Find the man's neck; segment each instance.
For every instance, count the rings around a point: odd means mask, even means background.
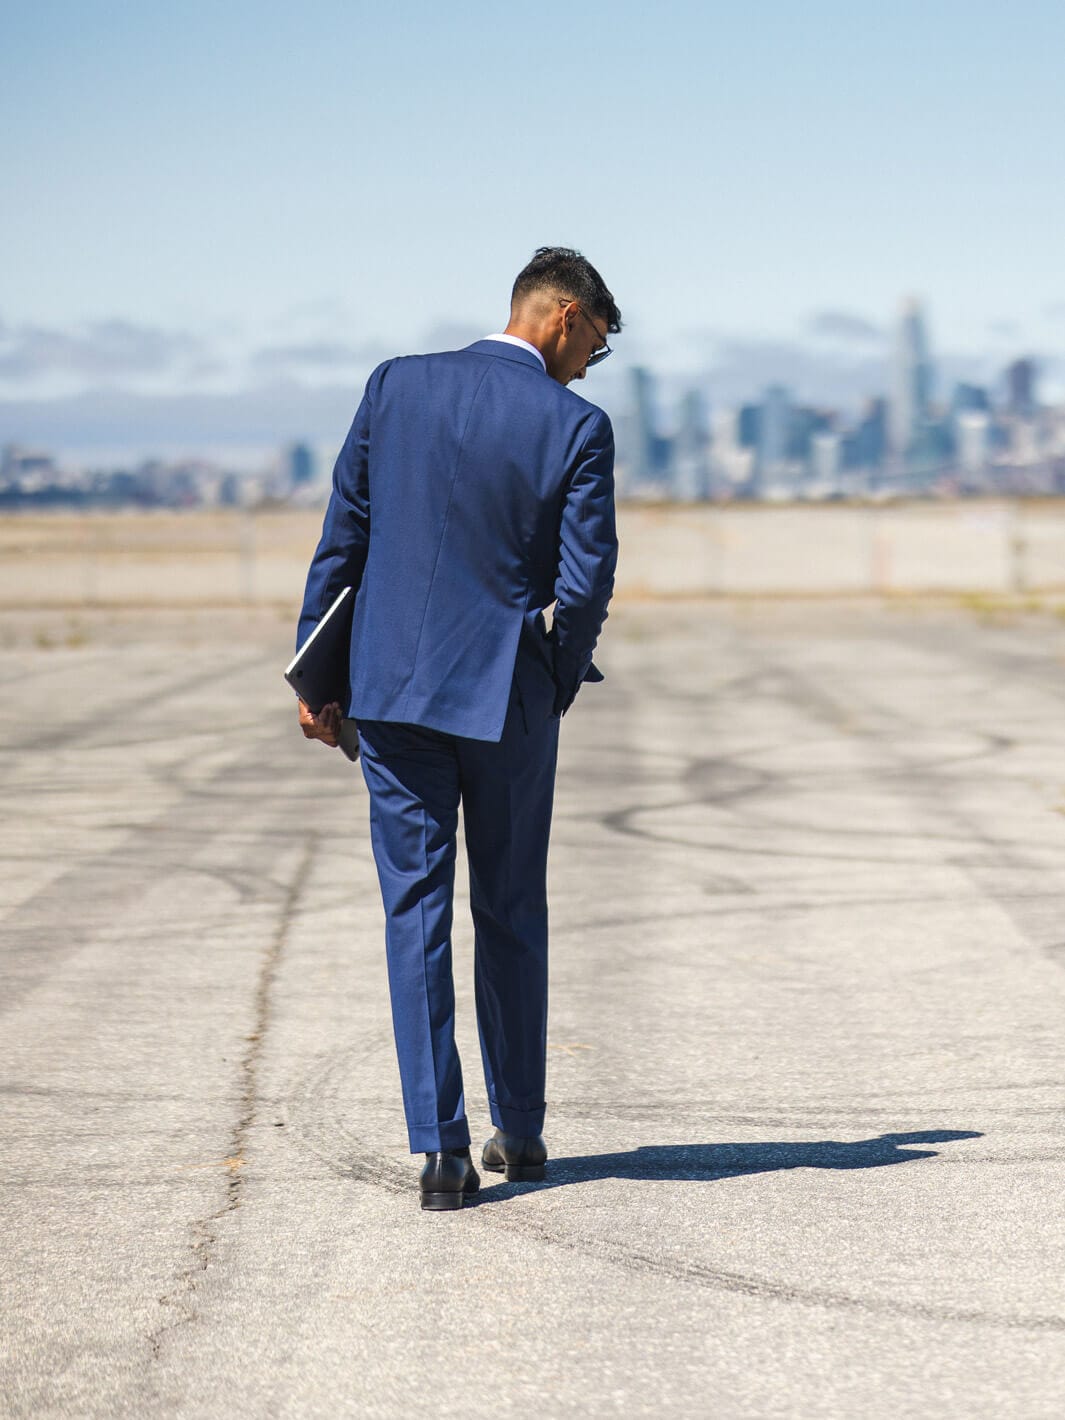
[[[544,354],[543,331],[529,322],[511,321],[506,327],[503,333],[524,341],[539,351],[542,357]]]

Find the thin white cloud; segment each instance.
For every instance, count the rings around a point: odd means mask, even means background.
[[[813,312],[806,321],[806,330],[812,336],[857,343],[879,343],[885,339],[886,333],[884,329],[860,314],[834,309]]]
[[[274,445],[297,439],[333,441],[338,448],[352,420],[359,396],[348,384],[311,388],[293,381],[278,381],[235,392],[140,393],[111,387],[98,387],[77,394],[48,399],[0,399],[0,442],[24,442],[46,447],[118,447],[187,444]]]
[[[249,362],[250,368],[258,374],[278,374],[301,371],[327,371],[373,364],[386,357],[382,347],[375,343],[352,345],[337,341],[323,340],[313,340],[282,345],[267,346],[254,351]]]
[[[32,381],[55,375],[95,378],[173,373],[190,362],[205,358],[203,341],[189,333],[114,319],[90,323],[68,329],[31,325],[0,329],[0,378],[13,382]]]

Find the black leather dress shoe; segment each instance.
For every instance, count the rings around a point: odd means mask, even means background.
[[[482,1153],[482,1165],[488,1172],[505,1172],[507,1182],[526,1181],[536,1181],[544,1179],[547,1150],[542,1136],[526,1137],[511,1134],[497,1127],[492,1138],[485,1143]]]
[[[461,1149],[426,1152],[426,1162],[421,1172],[419,1182],[422,1209],[442,1211],[461,1208],[466,1200],[479,1191],[480,1179],[471,1161],[470,1150],[468,1146]]]

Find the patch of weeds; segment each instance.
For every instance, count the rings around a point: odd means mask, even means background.
[[[622,640],[632,643],[644,643],[654,639],[655,631],[650,625],[633,620],[625,622],[620,629],[620,636]]]
[[[1018,608],[1005,597],[989,593],[974,592],[960,595],[957,602],[960,608],[967,611],[983,624],[990,626],[1009,626],[1015,624]]]
[[[89,638],[88,632],[84,625],[73,618],[68,625],[64,643],[68,648],[75,649],[87,645]]]

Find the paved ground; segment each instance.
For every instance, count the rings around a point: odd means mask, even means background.
[[[213,621],[191,615],[7,616],[0,624],[2,1034],[4,1413],[12,1416],[559,1417],[1059,1417],[1065,1410],[1065,1222],[1061,1128],[1065,1054],[1065,625],[1045,615],[989,623],[961,610],[807,603],[619,608],[604,638],[605,685],[587,690],[565,724],[552,864],[553,936],[548,1179],[540,1186],[485,1181],[479,1204],[458,1214],[421,1214],[402,1123],[363,786],[339,756],[299,739],[280,674],[291,627],[272,613]],[[460,912],[456,946],[462,1049],[476,1139],[489,1132],[473,1024],[470,932]]]

